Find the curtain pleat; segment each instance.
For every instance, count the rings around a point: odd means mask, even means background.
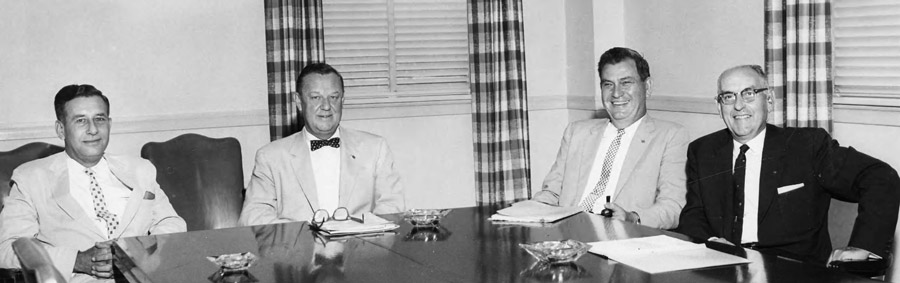
[[[509,203],[530,198],[530,164],[528,118],[525,73],[525,59],[522,8],[521,0],[469,0],[469,37],[470,79],[472,99],[475,166],[475,176],[478,193],[476,200],[479,205],[492,205],[500,203]]]
[[[276,140],[300,131],[303,125],[297,107],[292,99],[292,94],[295,90],[296,77],[305,65],[312,63],[324,62],[324,39],[322,9],[322,0],[265,0],[268,93],[270,136],[271,140]]]
[[[766,70],[769,75],[770,85],[776,97],[776,105],[774,113],[774,125],[794,127],[822,127],[830,132],[832,128],[832,105],[833,83],[832,74],[831,0],[767,0],[765,11],[766,48],[765,52]]]

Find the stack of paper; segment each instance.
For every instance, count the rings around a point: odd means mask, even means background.
[[[592,246],[589,251],[649,273],[657,273],[680,270],[749,263],[750,261],[746,259],[706,248],[704,244],[696,244],[663,235],[649,237],[588,243]]]
[[[399,225],[389,221],[370,213],[363,214],[363,221],[359,222],[355,220],[333,221],[328,221],[322,224],[318,229],[329,236],[334,236],[360,234],[375,233],[380,232],[391,231],[397,229]]]
[[[512,206],[498,211],[488,219],[495,221],[524,222],[542,222],[540,223],[554,222],[559,220],[581,212],[581,208],[577,207],[562,207],[554,206],[531,200],[514,203]]]

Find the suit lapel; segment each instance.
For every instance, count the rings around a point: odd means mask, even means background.
[[[113,234],[113,237],[119,237],[131,223],[135,216],[141,208],[141,203],[143,199],[146,189],[141,187],[134,174],[136,169],[114,157],[107,156],[106,159],[109,165],[109,168],[113,175],[126,187],[131,190],[124,212],[119,218],[119,224],[116,230]]]
[[[720,215],[725,216],[722,222],[723,223],[721,235],[731,240],[731,234],[733,223],[731,220],[734,216],[734,209],[733,204],[734,200],[733,173],[733,158],[734,142],[729,131],[725,129],[720,138],[713,155],[712,160],[708,161],[714,165],[709,168],[717,168],[717,172],[705,172],[714,176],[718,181],[713,181],[712,184],[718,184],[716,189],[721,190],[719,207],[721,208]]]
[[[643,159],[643,155],[647,153],[647,149],[649,145],[647,141],[652,139],[655,128],[655,124],[652,118],[646,115],[646,119],[641,123],[632,139],[625,157],[623,165],[619,173],[619,178],[613,195],[616,200],[620,195],[620,193],[628,179],[631,175],[638,162]]]
[[[82,227],[86,227],[98,236],[104,238],[106,237],[96,226],[91,218],[87,213],[75,200],[70,193],[69,182],[69,175],[67,163],[67,156],[65,152],[58,154],[52,165],[51,172],[59,172],[56,178],[51,195],[54,200],[60,208],[70,217],[77,222]]]
[[[576,154],[576,156],[582,156],[578,164],[579,164],[577,180],[578,180],[576,190],[572,197],[575,199],[576,205],[584,193],[592,168],[594,164],[600,142],[603,137],[604,130],[608,124],[608,120],[601,120],[600,122],[593,126],[587,134],[584,145],[578,149],[582,151]],[[577,133],[572,135],[573,137],[578,134]]]
[[[341,131],[341,157],[340,164],[339,203],[341,207],[349,207],[350,202],[357,180],[355,172],[359,172],[362,171],[358,168],[359,164],[357,160],[359,154],[358,150],[359,146],[353,142],[360,140],[357,138],[353,137],[353,132],[342,128]]]
[[[759,190],[759,202],[758,215],[759,223],[761,223],[766,215],[777,193],[777,185],[780,180],[778,172],[782,171],[782,158],[785,154],[786,148],[782,145],[786,144],[785,137],[782,129],[772,125],[767,125],[767,131],[764,144],[760,173]]]
[[[304,195],[311,206],[312,211],[315,211],[319,209],[316,183],[314,174],[312,168],[311,159],[308,147],[308,141],[304,128],[299,134],[295,136],[294,142],[291,146],[290,151],[293,157],[290,162],[298,182],[299,188]]]

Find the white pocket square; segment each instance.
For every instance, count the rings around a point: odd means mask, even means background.
[[[797,183],[799,184],[795,184],[781,187],[777,188],[777,193],[779,194],[783,194],[800,188],[804,186],[804,184],[802,183]]]

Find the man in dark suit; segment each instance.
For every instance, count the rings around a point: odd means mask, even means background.
[[[678,231],[698,239],[731,243],[774,253],[804,261],[823,264],[835,260],[859,260],[884,257],[889,253],[898,215],[900,179],[895,170],[885,163],[848,147],[842,147],[824,130],[817,128],[780,128],[766,123],[767,115],[775,105],[762,67],[746,65],[727,69],[719,78],[717,99],[720,114],[728,128],[697,139],[689,145],[686,169],[688,184],[687,203],[681,214]],[[859,203],[859,212],[848,247],[832,250],[827,224],[828,211],[831,198]]]

